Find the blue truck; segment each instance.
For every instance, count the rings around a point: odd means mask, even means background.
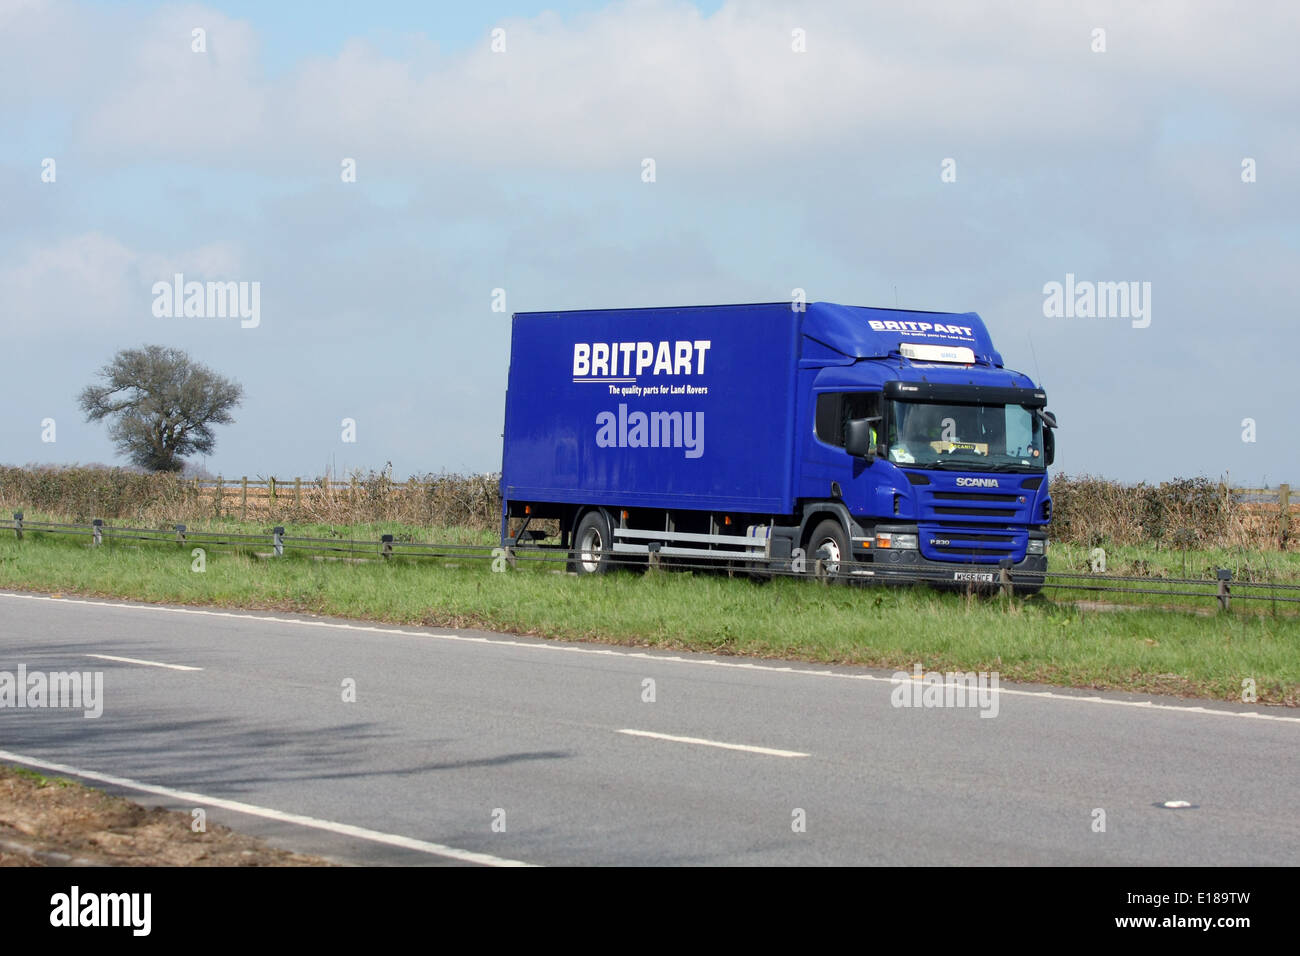
[[[779,303],[515,313],[503,436],[501,536],[505,548],[554,547],[570,553],[570,568],[580,574],[601,573],[622,560],[737,561],[759,573],[800,571],[976,586],[996,583],[1008,568],[1018,591],[1037,591],[1046,570],[1051,503],[1046,468],[1053,462],[1055,418],[1046,409],[1046,394],[1025,375],[1005,367],[977,313],[945,313],[788,302]],[[550,521],[550,532],[530,526]]]

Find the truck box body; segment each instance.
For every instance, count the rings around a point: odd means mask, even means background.
[[[1017,569],[1045,569],[1046,527],[1050,514],[1045,467],[1050,462],[1054,419],[1042,412],[1047,398],[1026,375],[1006,369],[979,315],[866,308],[815,302],[800,308],[784,303],[515,314],[513,326],[502,466],[503,540],[511,517],[538,516],[560,520],[564,545],[581,516],[599,509],[619,550],[685,546],[673,532],[707,515],[707,535],[675,534],[693,547],[714,548],[734,515],[737,525],[771,540],[762,555],[783,557],[807,542],[811,527],[832,517],[844,526],[833,547],[846,561],[955,571],[1010,561]],[[850,454],[852,431],[870,423],[869,453]],[[883,555],[893,533],[907,546]]]
[[[520,314],[515,315],[502,476],[506,493],[511,499],[643,507],[721,509],[754,512],[783,512],[793,507],[793,408],[799,324],[787,306],[748,306]]]

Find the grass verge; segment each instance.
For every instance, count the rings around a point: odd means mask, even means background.
[[[927,670],[997,671],[1003,680],[1241,700],[1244,680],[1253,681],[1259,701],[1300,706],[1300,619],[1263,610],[1205,615],[1136,606],[1122,612],[1088,610],[1052,599],[1002,600],[908,588],[824,586],[805,580],[779,579],[764,583],[721,575],[671,572],[578,578],[554,572],[556,565],[524,560],[517,571],[493,573],[487,560],[469,558],[344,562],[293,553],[272,560],[247,552],[208,551],[203,572],[196,572],[189,545],[136,544],[109,539],[98,549],[70,537],[34,532],[21,542],[0,535],[0,587],[127,598],[153,602],[269,609],[441,627],[479,627],[528,635],[771,658],[906,669],[918,662]],[[345,535],[373,539],[353,528]],[[430,541],[428,528],[415,537]]]

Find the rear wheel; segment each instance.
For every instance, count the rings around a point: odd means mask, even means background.
[[[824,576],[833,576],[838,574],[843,566],[849,559],[849,548],[847,536],[839,520],[827,519],[820,522],[814,529],[808,540],[807,554],[809,562],[815,562],[821,558]]]
[[[598,510],[591,510],[584,514],[575,530],[573,568],[580,575],[604,573],[609,570],[612,560],[612,531],[609,520],[603,512]]]

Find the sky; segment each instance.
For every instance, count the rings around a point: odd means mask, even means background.
[[[981,314],[1006,363],[1040,382],[1060,423],[1055,471],[1136,482],[1200,476],[1252,486],[1300,483],[1300,365],[1295,348],[1300,278],[1300,6],[1290,2],[1033,3],[999,0],[935,3],[635,0],[614,3],[74,2],[0,0],[0,463],[121,463],[103,423],[85,423],[75,398],[118,349],[170,345],[244,385],[244,402],[201,464],[211,475],[301,477],[391,466],[395,476],[498,471],[511,312],[787,300],[800,288],[811,300]],[[257,284],[258,320],[161,314],[155,283],[185,281]],[[1125,283],[1144,315],[1093,307],[1052,314],[1050,284]]]

